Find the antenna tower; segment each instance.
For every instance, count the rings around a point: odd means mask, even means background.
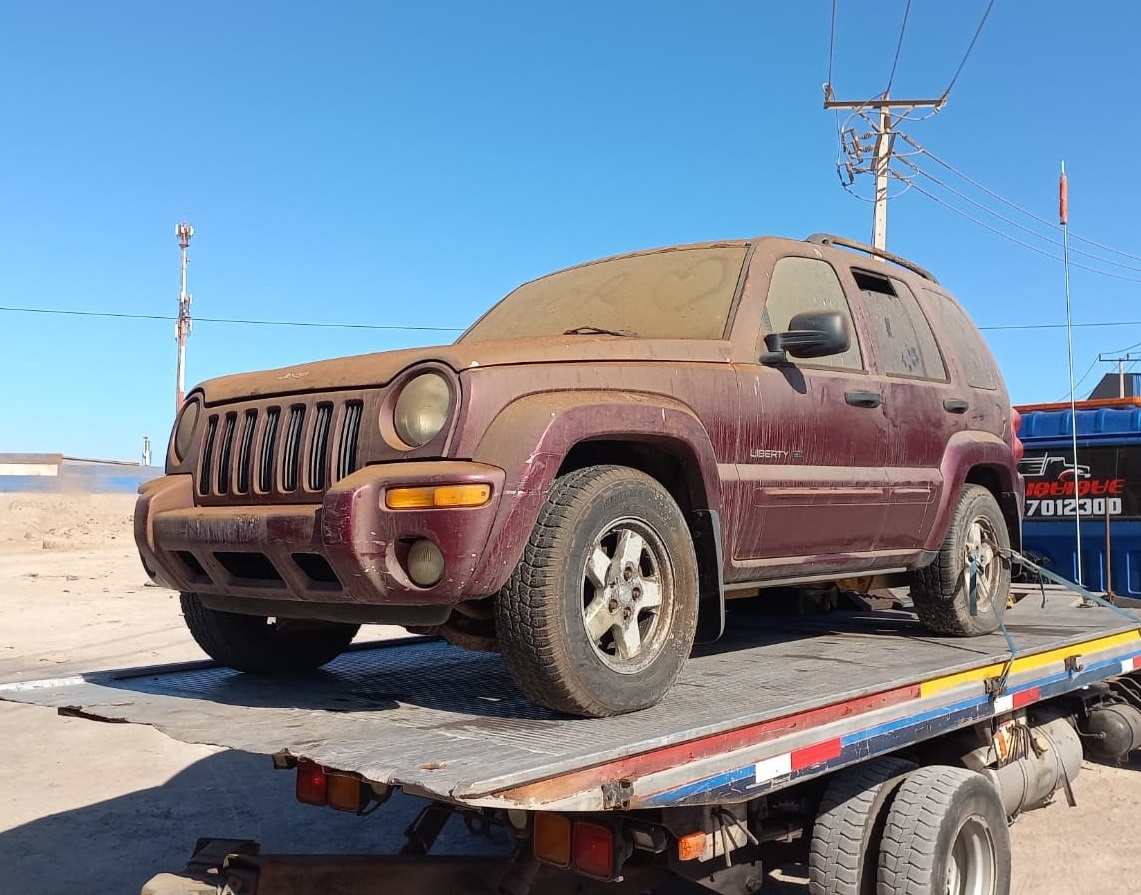
[[[189,260],[187,254],[190,241],[195,232],[192,226],[184,221],[175,226],[175,234],[179,241],[181,258],[180,271],[179,312],[175,330],[175,334],[178,347],[177,354],[177,373],[176,415],[182,405],[185,392],[185,362],[186,342],[191,330],[190,308],[192,297],[186,290],[186,277]]]

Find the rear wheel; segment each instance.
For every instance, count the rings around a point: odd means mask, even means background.
[[[182,592],[181,607],[188,628],[199,646],[214,660],[236,670],[258,674],[292,673],[313,670],[331,661],[347,648],[359,629],[359,625],[329,622],[295,621],[225,612],[204,606],[196,593]]]
[[[811,840],[809,859],[809,895],[875,895],[877,861],[887,802],[906,776],[917,768],[914,763],[897,757],[883,756],[835,773],[830,780],[821,801]]]
[[[1009,534],[999,506],[991,493],[981,486],[969,484],[964,486],[949,529],[936,559],[930,566],[916,572],[911,587],[911,596],[920,621],[938,633],[971,637],[998,629],[1009,598],[1011,574]]]
[[[539,704],[567,713],[598,717],[639,710],[656,704],[676,681],[692,647],[696,630],[698,585],[695,551],[683,516],[670,494],[656,480],[636,470],[614,466],[596,466],[574,471],[558,479],[552,487],[519,564],[496,599],[496,630],[507,668],[522,691]]]
[[[1008,895],[1010,884],[1011,861],[1009,833],[1002,801],[995,787],[981,775],[963,768],[932,766],[912,772],[900,786],[889,808],[879,855],[877,878],[878,895]]]

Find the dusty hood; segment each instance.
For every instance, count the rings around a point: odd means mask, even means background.
[[[686,361],[729,362],[729,343],[721,341],[657,340],[591,335],[578,335],[467,343],[391,351],[311,362],[278,369],[226,376],[206,381],[199,386],[208,404],[224,403],[235,399],[383,386],[404,370],[418,363],[432,360],[444,363],[459,371],[469,368],[531,363],[648,361],[679,362]]]

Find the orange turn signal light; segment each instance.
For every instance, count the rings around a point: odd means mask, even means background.
[[[695,831],[679,837],[677,842],[678,852],[678,860],[683,861],[697,860],[702,857],[705,851],[707,839],[707,834],[702,831]]]
[[[491,494],[491,485],[482,484],[463,484],[402,487],[387,489],[385,496],[385,506],[390,509],[424,509],[458,507],[475,507],[484,505],[489,501]]]
[[[571,821],[563,815],[544,813],[537,813],[534,818],[533,849],[536,858],[560,868],[569,868],[571,864]]]

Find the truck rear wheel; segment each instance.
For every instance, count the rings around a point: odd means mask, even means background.
[[[347,648],[359,629],[359,625],[330,622],[302,622],[225,612],[204,606],[196,593],[182,592],[181,607],[187,626],[198,645],[214,660],[236,670],[258,674],[292,673],[313,670],[331,661]]]
[[[509,671],[523,693],[544,706],[572,714],[599,717],[640,710],[656,704],[676,681],[693,645],[697,622],[698,582],[694,548],[683,515],[671,496],[657,481],[639,471],[617,466],[594,466],[567,473],[554,483],[516,569],[496,599],[496,627],[500,648]]]
[[[1004,807],[996,788],[980,774],[961,768],[934,765],[914,771],[901,784],[888,811],[878,862],[877,883],[879,895],[1008,895],[1011,869],[1010,839]]]
[[[809,895],[875,895],[877,860],[887,802],[903,779],[917,767],[914,763],[894,756],[883,756],[835,773],[831,778],[822,798],[813,830],[809,856]]]
[[[911,595],[919,620],[935,632],[959,636],[974,636],[991,632],[998,628],[1009,598],[1011,574],[1009,534],[999,506],[991,493],[981,486],[970,484],[964,486],[947,534],[937,557],[931,565],[914,573]],[[974,568],[975,594],[973,607],[970,593],[972,563]]]

